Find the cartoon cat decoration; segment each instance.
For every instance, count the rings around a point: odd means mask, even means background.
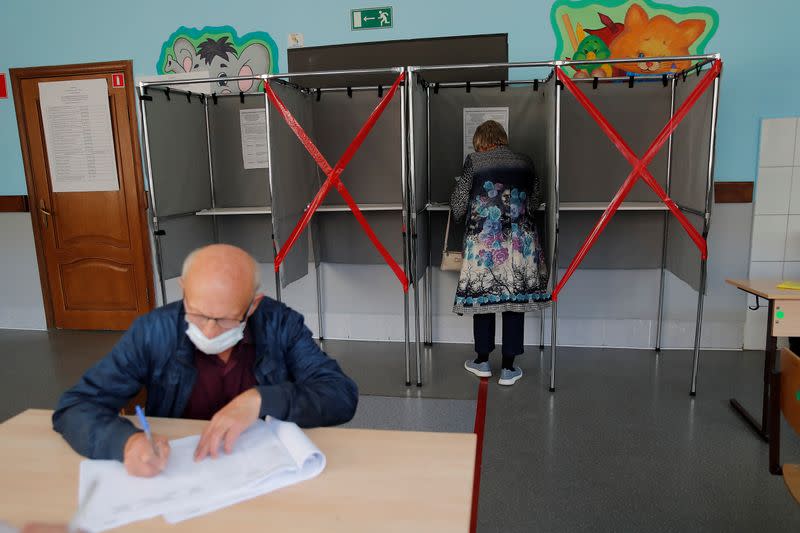
[[[558,33],[565,29],[564,38],[559,40],[559,48],[568,37],[574,51],[569,60],[600,60],[612,58],[641,58],[638,62],[609,64],[605,63],[579,64],[572,66],[576,78],[655,74],[680,71],[691,67],[691,61],[658,62],[648,58],[671,56],[683,56],[702,53],[702,48],[714,33],[718,19],[715,11],[707,8],[674,8],[659,4],[657,14],[651,16],[639,2],[631,3],[624,12],[624,23],[616,21],[610,15],[594,10],[600,7],[611,10],[616,18],[620,18],[626,2],[619,2],[615,6],[606,2],[588,3],[578,7],[566,0],[561,0],[553,5],[553,25]],[[595,29],[586,28],[579,22],[574,28],[570,15],[586,22],[597,16],[603,26]],[[678,22],[664,13],[672,10],[684,20]],[[644,4],[653,11],[654,6],[643,0]],[[702,35],[703,41],[697,44]]]
[[[671,56],[689,56],[689,46],[700,37],[705,29],[705,21],[697,19],[688,19],[678,23],[663,14],[650,18],[642,7],[633,3],[626,14],[623,31],[619,33],[609,47],[613,58],[643,58],[639,62],[619,65],[620,69],[633,74],[649,74],[679,71],[691,67],[690,60],[667,63],[646,60],[647,58]]]

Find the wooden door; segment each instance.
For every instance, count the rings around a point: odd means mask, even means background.
[[[146,217],[147,202],[143,183],[133,85],[132,63],[127,61],[10,70],[24,163],[40,274],[48,326],[67,329],[92,329],[125,330],[134,319],[152,308],[152,267]],[[118,190],[98,192],[53,192],[40,102],[39,83],[89,79],[107,79],[111,126],[119,186]]]

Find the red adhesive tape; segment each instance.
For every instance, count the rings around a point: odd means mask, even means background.
[[[319,190],[277,255],[275,261],[275,269],[279,268],[286,255],[299,237],[300,233],[305,229],[332,186],[336,187],[366,234],[403,286],[403,290],[407,291],[409,283],[406,274],[379,240],[356,203],[340,179],[341,174],[352,159],[395,94],[405,78],[405,73],[401,73],[373,111],[336,164],[333,169],[268,83],[264,86],[269,99],[327,177],[326,181]]]

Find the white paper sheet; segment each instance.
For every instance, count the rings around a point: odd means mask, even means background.
[[[92,480],[99,479],[98,488],[81,515],[80,526],[90,532],[97,532],[160,515],[172,523],[192,518],[318,475],[325,467],[325,457],[295,424],[270,419],[266,422],[259,421],[241,435],[232,454],[196,463],[192,457],[200,436],[188,437],[172,441],[169,465],[159,476],[149,479],[131,477],[126,473],[123,465],[116,461],[85,461],[81,462],[79,495],[81,502]]]
[[[326,466],[326,458],[322,453],[296,424],[282,423],[271,423],[270,427],[277,437],[279,441],[283,443],[293,460],[293,468],[285,471],[276,472],[270,476],[238,490],[233,490],[214,499],[209,499],[191,507],[187,507],[178,511],[165,514],[165,519],[170,523],[175,523],[211,512],[293,484],[313,478],[320,474]]]
[[[482,107],[480,108],[463,108],[463,156],[465,160],[467,155],[474,152],[473,143],[474,133],[479,125],[488,120],[494,120],[500,123],[509,135],[509,107]]]
[[[115,191],[119,188],[107,83],[106,79],[91,79],[39,83],[41,109],[51,182],[53,192]]]
[[[244,168],[247,169],[268,168],[268,156],[267,131],[265,111],[262,109],[242,109],[240,112],[240,121],[242,148]]]

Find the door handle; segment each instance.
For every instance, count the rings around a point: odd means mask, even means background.
[[[40,208],[39,206],[40,211],[45,217],[43,218],[44,222],[45,228],[47,228],[49,224],[49,217],[53,216],[52,212],[47,209],[45,205],[43,199],[40,203]]]

